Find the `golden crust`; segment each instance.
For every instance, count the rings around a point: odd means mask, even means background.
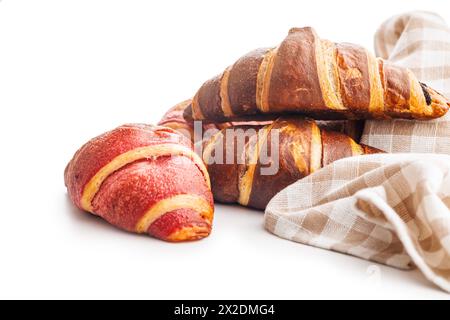
[[[351,148],[352,154],[354,156],[363,155],[365,153],[363,147],[357,143],[352,139],[349,136],[348,138],[349,144]]]
[[[169,236],[168,236],[166,240],[172,242],[192,241],[201,239],[206,237],[210,234],[211,230],[210,227],[204,226],[192,226],[190,227],[184,227],[179,230],[176,231]]]
[[[238,203],[245,206],[249,203],[256,168],[261,151],[264,145],[266,144],[268,136],[275,123],[275,122],[261,129],[258,134],[252,137],[247,144],[246,153],[247,151],[246,164],[246,169],[244,173],[239,180],[239,196]],[[249,146],[253,143],[255,143],[253,150]],[[256,139],[256,141],[252,140]]]
[[[310,163],[310,172],[312,173],[322,168],[322,141],[321,130],[314,121],[310,124],[312,125],[311,131],[312,129],[311,138],[311,144],[310,148],[311,152]]]
[[[410,112],[413,114],[423,114],[424,116],[433,115],[433,108],[431,105],[427,105],[425,97],[422,89],[418,81],[415,76],[412,72],[408,70],[408,74],[410,81],[410,99],[409,97]]]
[[[231,107],[228,92],[228,86],[230,71],[231,67],[230,67],[225,70],[221,79],[220,88],[221,105],[223,112],[226,117],[232,117],[235,115],[234,114]]]
[[[281,117],[271,124],[263,127],[246,141],[245,147],[238,150],[236,159],[245,159],[244,163],[235,166],[223,165],[210,166],[213,186],[213,191],[220,188],[219,196],[215,199],[220,201],[225,189],[227,193],[226,203],[237,202],[245,206],[249,206],[259,209],[263,209],[274,195],[285,187],[330,163],[342,158],[370,153],[382,152],[374,148],[370,148],[358,144],[352,139],[343,133],[324,129],[318,126],[316,122],[298,117]],[[212,148],[219,147],[218,153],[227,150],[225,144],[219,145],[216,140],[224,134],[221,133],[205,142],[204,158],[207,162]],[[276,153],[279,157],[278,161],[273,158],[269,160],[272,165],[278,162],[277,172],[269,176],[262,174],[260,170],[270,162],[260,157],[264,156],[273,157]],[[278,130],[277,145],[272,144],[274,137],[272,133]],[[242,126],[232,126],[226,130],[241,130]],[[227,183],[232,183],[233,188],[228,188]],[[235,174],[236,178],[229,179]]]
[[[340,93],[338,71],[336,60],[336,48],[334,43],[326,40],[315,41],[315,49],[317,68],[322,97],[327,107],[331,109],[340,110],[347,110],[342,101],[342,98]]]
[[[146,233],[148,229],[155,221],[166,213],[179,209],[190,209],[198,212],[203,219],[211,224],[213,216],[213,209],[208,201],[203,196],[191,194],[180,194],[161,200],[152,206],[143,216],[136,225],[136,233]]]
[[[203,153],[202,158],[203,162],[207,165],[210,164],[210,160],[212,153],[214,150],[216,146],[216,142],[221,138],[223,139],[223,131],[227,129],[225,128],[215,133],[205,144],[203,148]]]
[[[274,64],[275,58],[277,54],[277,48],[274,48],[267,51],[260,66],[257,77],[256,102],[258,109],[262,112],[269,112],[269,98],[270,80]]]
[[[428,93],[431,99],[431,105],[433,112],[431,116],[431,118],[435,118],[440,117],[446,114],[447,111],[450,106],[450,100],[446,98],[439,93],[433,89],[429,87],[425,87],[427,88],[425,89]]]
[[[368,61],[369,74],[370,88],[370,97],[369,112],[374,114],[380,117],[383,117],[384,105],[384,95],[383,86],[381,80],[379,68],[379,64],[377,58],[371,53],[367,51]]]
[[[384,119],[393,118],[416,119],[431,119],[443,116],[449,109],[449,100],[428,87],[427,93],[421,92],[421,85],[409,70],[378,59],[365,49],[356,45],[345,43],[336,43],[320,39],[312,28],[294,28],[279,46],[257,56],[259,65],[255,83],[255,77],[239,77],[234,74],[234,79],[243,79],[244,83],[227,88],[227,69],[223,75],[220,93],[222,103],[218,98],[218,83],[216,78],[207,86],[202,87],[201,109],[195,97],[192,109],[194,118],[199,120],[207,118],[212,121],[223,121],[270,113],[276,114],[301,113],[320,120],[353,119]],[[233,96],[233,105],[229,106],[229,96]],[[247,89],[241,92],[235,88],[243,86]],[[254,90],[255,91],[256,108],[252,100]],[[426,101],[428,92],[432,98],[431,102]],[[256,86],[255,90],[248,89]]]
[[[204,120],[205,118],[200,107],[198,100],[199,96],[198,98],[199,93],[197,91],[197,93],[192,100],[191,108],[192,110],[192,118],[196,120]]]

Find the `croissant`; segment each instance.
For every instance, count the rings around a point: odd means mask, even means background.
[[[240,121],[217,123],[203,121],[199,121],[202,131],[195,134],[194,120],[185,119],[184,114],[185,110],[191,105],[192,100],[188,99],[172,107],[166,112],[158,123],[158,125],[171,128],[183,134],[194,143],[203,139],[205,132],[209,130],[220,130],[235,126],[243,125],[248,126],[261,126],[273,123],[269,120],[251,121]],[[356,141],[359,141],[361,137],[364,125],[364,121],[350,120],[343,120],[323,121],[317,121],[318,126],[324,129],[341,132],[348,135]]]
[[[223,129],[203,143],[202,155],[211,179],[212,189],[215,200],[225,203],[236,203],[258,209],[264,209],[272,197],[289,185],[334,161],[345,157],[382,152],[383,151],[364,145],[358,144],[345,134],[320,128],[315,121],[291,117],[283,117],[278,119],[271,124],[263,126],[235,126]]]
[[[301,113],[317,119],[385,119],[394,118],[417,119],[429,119],[441,117],[448,111],[450,104],[449,100],[431,88],[420,82],[410,70],[395,65],[376,57],[365,49],[357,45],[346,43],[334,43],[320,38],[311,27],[291,29],[288,35],[278,47],[267,49],[257,49],[242,57],[220,75],[205,82],[195,95],[191,105],[185,112],[185,116],[197,120],[205,120],[215,122],[255,115],[270,114]]]
[[[73,203],[81,209],[103,218],[113,225],[130,232],[143,233],[168,241],[183,241],[200,239],[210,235],[213,216],[213,201],[208,173],[200,157],[192,151],[192,143],[178,132],[165,127],[132,124],[122,126],[91,140],[78,150],[67,166],[64,175],[69,196]]]

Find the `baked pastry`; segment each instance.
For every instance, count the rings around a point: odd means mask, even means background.
[[[204,142],[202,152],[204,161],[210,175],[213,193],[215,200],[225,203],[235,203],[259,209],[264,209],[272,197],[289,185],[334,161],[346,157],[375,153],[379,153],[383,151],[367,146],[358,144],[345,134],[320,128],[315,121],[303,119],[296,117],[283,117],[266,126],[235,126],[223,129]]]
[[[196,94],[190,108],[186,109],[185,117],[194,119],[221,122],[232,119],[264,114],[272,114],[301,113],[320,120],[333,119],[385,119],[394,118],[417,119],[431,119],[443,116],[448,110],[450,104],[449,100],[431,88],[420,82],[410,70],[392,64],[379,58],[360,46],[347,43],[336,43],[321,39],[311,27],[291,29],[288,35],[278,47],[252,51],[238,60],[221,74],[205,82]]]
[[[64,176],[70,199],[79,208],[101,217],[117,227],[131,232],[144,233],[168,241],[183,241],[200,239],[210,235],[213,218],[213,201],[208,173],[200,157],[192,151],[192,143],[181,134],[169,128],[136,124],[130,124],[121,126],[91,140],[78,150],[66,168]]]

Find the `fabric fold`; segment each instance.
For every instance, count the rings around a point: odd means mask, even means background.
[[[361,142],[368,145],[390,152],[390,154],[378,154],[346,158],[335,162],[286,188],[273,198],[266,209],[265,226],[268,231],[286,239],[348,254],[372,261],[403,269],[419,268],[426,278],[444,290],[450,293],[450,113],[440,119],[429,121],[394,120],[390,121],[367,121]],[[450,32],[443,19],[434,13],[424,12],[413,12],[391,18],[382,24],[375,37],[376,53],[383,58],[400,65],[412,68],[420,80],[436,88],[446,95],[450,96]]]
[[[271,232],[283,238],[302,243],[340,252],[403,269],[409,269],[417,266],[427,278],[443,289],[450,292],[450,156],[427,154],[377,154],[343,159],[336,162],[288,187],[273,198],[266,209],[265,218],[265,227]]]

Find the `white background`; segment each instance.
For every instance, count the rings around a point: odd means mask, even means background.
[[[68,200],[63,182],[63,169],[79,146],[92,137],[126,122],[157,122],[167,108],[191,96],[203,81],[213,76],[246,52],[258,47],[276,45],[283,39],[290,27],[312,25],[323,38],[359,43],[372,49],[373,35],[380,22],[394,14],[417,9],[436,11],[450,21],[450,6],[448,1],[298,1],[120,1],[2,0],[0,4],[0,130],[1,137],[0,178],[0,298],[179,298],[183,299],[228,298],[450,298],[428,282],[418,271],[404,272],[351,257],[279,239],[262,228],[263,213],[236,207],[217,206],[214,232],[208,239],[195,243],[169,244],[147,237],[125,233],[74,208]]]

